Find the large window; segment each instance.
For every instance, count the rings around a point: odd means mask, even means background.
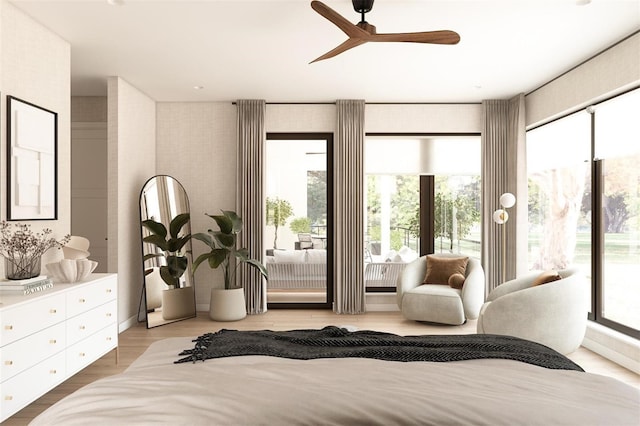
[[[640,276],[640,133],[637,115],[640,110],[640,90],[635,90],[527,132],[527,154],[529,189],[529,246],[528,261],[530,269],[557,269],[571,267],[580,268],[591,284],[590,318],[630,335],[640,336],[640,286],[634,278]]]
[[[405,264],[424,254],[435,252],[458,253],[480,258],[480,136],[438,135],[368,135],[365,142],[366,197],[365,202],[365,282],[367,291],[395,291],[396,279]]]
[[[600,243],[599,248],[598,301],[595,318],[606,324],[620,324],[624,330],[633,329],[636,336],[640,335],[640,267],[640,126],[638,120],[640,109],[640,88],[597,105],[593,109],[595,148],[598,170],[596,183],[600,217],[598,219]]]

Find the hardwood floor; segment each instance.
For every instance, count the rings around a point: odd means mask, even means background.
[[[451,326],[419,323],[406,320],[397,312],[372,312],[361,315],[338,315],[328,310],[271,310],[265,314],[249,316],[242,321],[226,323],[210,321],[206,312],[199,312],[197,318],[187,320],[148,330],[143,323],[131,328],[119,335],[118,363],[116,366],[116,351],[111,352],[70,379],[2,423],[7,426],[24,425],[52,404],[83,386],[100,378],[122,372],[155,341],[169,337],[194,336],[222,329],[256,330],[263,329],[279,330],[317,328],[329,325],[345,326],[350,325],[362,329],[382,331],[403,335],[434,334],[473,334],[476,330],[476,321],[469,321],[461,326]],[[568,357],[589,372],[614,377],[633,386],[640,388],[640,376],[582,347]]]

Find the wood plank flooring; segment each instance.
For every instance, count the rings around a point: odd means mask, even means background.
[[[119,335],[118,363],[116,366],[116,352],[112,351],[103,357],[2,423],[7,426],[24,425],[52,404],[83,386],[100,378],[122,372],[156,340],[172,337],[195,336],[208,332],[218,331],[223,328],[245,330],[256,330],[265,329],[278,330],[318,328],[328,325],[344,326],[349,325],[364,329],[388,332],[403,335],[434,334],[472,334],[476,332],[476,321],[469,321],[461,326],[451,326],[419,323],[404,319],[399,312],[370,312],[363,315],[338,315],[328,310],[271,310],[265,314],[248,316],[243,321],[224,323],[210,321],[206,312],[199,312],[197,318],[182,321],[148,330],[143,323],[131,328]],[[568,357],[589,372],[614,377],[633,386],[640,388],[640,376],[582,347]]]

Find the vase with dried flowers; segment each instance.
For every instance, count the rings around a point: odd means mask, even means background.
[[[19,223],[11,224],[5,220],[0,223],[0,254],[5,260],[5,273],[7,278],[11,280],[21,280],[35,277],[40,274],[41,262],[41,256],[47,251],[52,248],[61,248],[68,243],[70,239],[70,235],[66,235],[60,242],[51,236],[53,230],[46,228],[39,232],[34,233],[31,229],[29,224]]]

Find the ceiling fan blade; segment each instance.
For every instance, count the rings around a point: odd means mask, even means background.
[[[320,1],[315,0],[311,2],[311,6],[315,11],[338,27],[351,38],[366,38],[370,36],[370,34],[349,21],[335,11]]]
[[[460,40],[459,34],[453,31],[447,30],[441,30],[439,31],[418,32],[408,33],[381,33],[372,35],[369,41],[382,42],[411,42],[420,43],[443,44],[457,44]]]
[[[366,43],[367,40],[350,38],[335,48],[321,56],[310,62],[311,63],[331,58],[352,48],[360,45]]]

